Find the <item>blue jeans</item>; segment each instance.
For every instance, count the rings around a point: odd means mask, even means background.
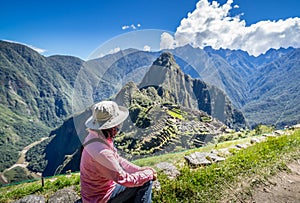
[[[127,187],[117,184],[111,195],[110,199],[109,199],[108,203],[151,203],[152,191],[152,181],[150,181],[139,187]]]

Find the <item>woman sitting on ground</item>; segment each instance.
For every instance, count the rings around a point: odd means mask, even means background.
[[[87,120],[85,124],[88,129],[89,134],[84,141],[80,167],[81,192],[83,203],[104,203],[108,202],[113,203],[132,202],[139,203],[137,202],[150,203],[151,201],[152,189],[152,180],[156,180],[156,174],[155,170],[149,167],[139,167],[119,156],[114,146],[113,141],[119,130],[122,123],[129,115],[127,108],[118,105],[112,101],[103,101],[94,105],[92,111],[92,116]]]

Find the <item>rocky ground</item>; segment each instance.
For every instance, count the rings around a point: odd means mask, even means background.
[[[252,197],[248,202],[263,203],[300,203],[300,160],[294,162],[289,164],[288,167],[291,171],[282,172],[271,178],[267,182],[263,184],[259,187],[254,190]]]

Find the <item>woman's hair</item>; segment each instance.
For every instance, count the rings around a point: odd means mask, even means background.
[[[104,135],[106,139],[113,139],[115,136],[114,132],[115,128],[114,130],[115,127],[108,129],[97,130],[99,129],[88,129],[95,132],[98,134],[102,134]]]
[[[113,139],[115,135],[114,136],[113,130],[114,132],[114,126],[113,128],[105,129],[101,130],[103,134],[106,138],[107,139]]]

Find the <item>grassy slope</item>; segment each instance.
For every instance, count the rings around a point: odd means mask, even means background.
[[[278,172],[283,170],[287,170],[286,164],[293,160],[300,158],[300,131],[297,131],[291,135],[286,135],[275,138],[270,138],[265,142],[259,143],[241,151],[237,151],[224,162],[217,163],[204,168],[192,169],[192,170],[185,166],[180,169],[181,175],[175,180],[170,180],[160,173],[158,178],[161,184],[161,190],[154,193],[153,202],[217,202],[228,198],[233,200],[245,198],[251,194],[251,190],[268,177],[274,175]],[[42,194],[48,197],[57,190],[71,185],[75,185],[76,190],[80,192],[79,183],[79,174],[74,174],[70,177],[64,176],[55,177],[53,181],[45,180],[45,186],[41,188],[41,181],[0,188],[0,202],[8,202],[22,197],[29,194]],[[191,153],[191,150],[179,153],[164,155],[157,157],[149,158],[136,161],[139,165],[154,165],[159,162],[168,160],[172,160],[178,163],[185,154]],[[249,184],[240,191],[231,188],[238,188],[241,182],[249,182]],[[209,151],[215,146],[209,146],[198,149],[204,151]],[[226,145],[231,145],[227,142],[217,146],[219,148]]]
[[[291,136],[284,136],[277,138],[270,138],[267,142],[263,142],[238,152],[233,156],[229,157],[225,162],[218,163],[204,168],[200,168],[195,170],[191,170],[186,167],[181,169],[181,176],[175,181],[168,180],[167,178],[161,178],[162,188],[155,196],[155,202],[217,202],[223,200],[229,196],[232,196],[232,188],[236,188],[241,181],[251,182],[247,188],[244,188],[243,194],[250,195],[253,188],[263,180],[270,176],[274,175],[281,170],[286,170],[286,163],[290,162],[291,160],[300,158],[300,153],[299,149],[300,143],[300,133],[299,131]],[[238,198],[241,194],[233,194],[233,199]]]

